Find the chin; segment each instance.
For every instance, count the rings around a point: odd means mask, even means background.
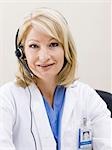
[[[55,75],[53,74],[52,76],[50,73],[46,73],[43,75],[35,75],[40,79],[45,80],[49,80],[50,81],[52,79],[56,79],[57,74]]]

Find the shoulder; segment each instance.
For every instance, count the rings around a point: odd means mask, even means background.
[[[7,100],[8,102],[9,98],[11,100],[13,96],[12,95],[13,88],[14,90],[16,86],[15,82],[11,81],[13,82],[10,82],[6,83],[0,87],[0,101],[6,101]]]
[[[75,81],[70,85],[67,87],[67,92],[71,94],[73,98],[74,97],[78,99],[78,102],[82,103],[80,104],[88,103],[92,102],[93,103],[95,101],[98,102],[100,98],[99,97],[99,96],[94,89],[95,88],[93,88],[87,84],[78,80]],[[92,100],[94,99],[94,101]]]
[[[9,90],[14,86],[14,82],[12,81],[13,82],[8,82],[1,86],[0,89],[0,94],[3,92],[7,92]]]
[[[15,85],[15,81],[12,81],[8,82],[0,86],[0,90],[6,88],[10,87]]]
[[[7,99],[8,100],[9,98],[9,101],[14,99],[16,95],[17,98],[20,94],[21,92],[21,94],[24,93],[25,89],[24,91],[24,88],[17,86],[16,82],[15,81],[11,81],[11,82],[6,83],[0,87],[0,100],[3,99]]]
[[[73,97],[73,99],[76,98],[74,99],[78,99],[78,103],[82,103],[80,104],[82,105],[86,103],[89,103],[91,100],[93,103],[92,97],[95,97],[95,95],[98,95],[94,89],[87,84],[82,82],[78,80],[75,81],[70,85],[67,87],[67,93]]]
[[[79,104],[79,102],[83,105],[87,107],[86,109],[88,109],[89,114],[92,116],[97,116],[101,111],[101,114],[105,115],[103,114],[107,113],[105,114],[110,115],[110,113],[108,109],[107,110],[107,106],[103,99],[98,95],[94,88],[93,88],[87,84],[82,82],[78,80],[76,81],[68,87],[68,91],[73,94],[74,97],[77,97],[78,101]]]
[[[78,80],[74,81],[71,85],[69,85],[68,89],[72,90],[73,88],[73,91],[76,91],[82,94],[88,94],[92,92],[94,93],[95,92],[96,93],[94,89],[92,87],[85,83]]]
[[[83,99],[83,102],[85,100],[89,102],[93,101],[91,102],[93,102],[97,101],[96,102],[102,101],[101,97],[97,94],[96,90],[86,83],[82,82],[78,80],[77,80],[67,88],[70,92],[71,91],[76,94]]]
[[[5,92],[6,94],[8,91],[12,91],[14,89],[18,88],[15,81],[10,81],[12,82],[8,82],[1,86],[0,89],[0,94]]]
[[[68,86],[69,87],[73,88],[74,86],[74,88],[77,87],[82,87],[89,86],[89,85],[85,83],[80,81],[81,80],[75,80],[73,83]]]
[[[16,110],[16,107],[20,107],[19,106],[24,104],[27,100],[27,95],[29,94],[27,90],[26,89],[21,87],[17,85],[15,81],[11,81],[13,82],[9,82],[5,84],[0,87],[0,108],[4,108],[7,109],[7,108],[11,110]]]

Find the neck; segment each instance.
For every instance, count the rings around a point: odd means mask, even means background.
[[[56,84],[55,80],[45,81],[41,80],[43,81],[39,80],[37,83],[37,87],[38,87],[42,94],[51,106],[53,105],[53,99],[56,86]]]

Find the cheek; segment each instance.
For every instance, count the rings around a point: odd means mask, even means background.
[[[27,62],[29,66],[33,66],[35,61],[35,58],[34,57],[30,55],[26,55]]]
[[[58,66],[59,72],[61,70],[64,64],[64,54],[61,52],[57,57]]]
[[[64,52],[63,51],[59,53],[61,54],[58,55],[58,58],[61,66],[62,65],[64,64]]]
[[[28,63],[29,63],[33,62],[31,61],[34,60],[34,56],[33,55],[27,47],[26,47],[25,51],[25,55]]]

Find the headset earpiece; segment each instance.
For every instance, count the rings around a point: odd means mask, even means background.
[[[15,54],[16,55],[18,59],[25,59],[26,58],[24,53],[23,52],[23,46],[20,46],[16,49]]]
[[[15,45],[16,49],[15,54],[16,55],[18,59],[24,59],[25,57],[25,53],[24,55],[23,48],[24,48],[21,43],[20,41],[18,45],[18,39],[19,29],[18,29],[16,34],[15,41]]]
[[[20,48],[17,48],[15,52],[15,56],[16,55],[18,59],[21,59],[22,53]]]

